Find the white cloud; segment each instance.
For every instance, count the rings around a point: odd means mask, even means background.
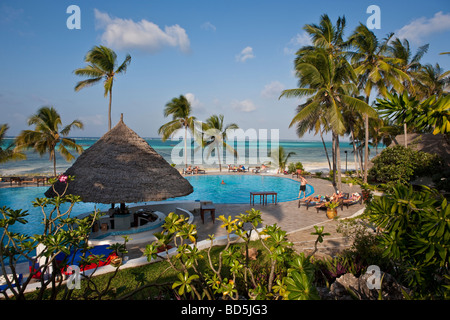
[[[187,53],[190,49],[190,42],[185,30],[177,24],[172,26],[165,26],[163,31],[158,25],[144,19],[138,22],[128,19],[112,18],[107,14],[94,9],[96,21],[96,27],[99,29],[104,29],[101,39],[107,45],[119,49],[139,49],[146,52],[153,53],[160,51],[165,47],[178,47],[182,52]]]
[[[396,36],[401,39],[405,38],[412,42],[417,44],[421,44],[427,37],[433,34],[441,32],[450,30],[450,13],[444,14],[442,11],[438,12],[431,18],[422,17],[415,20],[395,32]]]
[[[244,62],[249,59],[251,59],[255,57],[253,52],[253,48],[249,46],[248,46],[242,50],[237,56],[236,54],[236,60],[240,62]]]
[[[241,101],[234,100],[232,101],[231,106],[234,110],[238,111],[247,112],[251,112],[257,109],[253,102],[249,99],[246,99]]]
[[[312,42],[310,36],[305,32],[301,33],[299,33],[291,39],[287,45],[284,49],[284,53],[288,55],[293,54],[301,47],[306,46],[312,45]]]
[[[186,98],[190,103],[192,107],[193,108],[197,110],[202,110],[203,106],[203,104],[198,98],[197,99],[193,93],[187,93],[184,95]]]
[[[278,98],[283,90],[285,89],[285,86],[281,83],[278,81],[273,81],[265,86],[263,90],[261,91],[261,95],[265,98],[271,99],[272,98]]]
[[[208,21],[201,25],[201,28],[205,30],[217,31],[216,30],[216,26],[212,24],[212,23]]]

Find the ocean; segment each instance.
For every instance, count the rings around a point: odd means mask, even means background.
[[[288,162],[301,162],[306,170],[312,172],[321,171],[325,173],[329,172],[328,164],[324,148],[321,141],[288,140],[279,140],[278,145],[283,147],[286,154],[292,152],[296,153],[289,158]],[[266,141],[252,142],[246,141],[241,143],[235,142],[234,147],[238,152],[238,159],[229,156],[221,157],[222,170],[226,169],[228,164],[244,165],[252,168],[270,159],[271,143]],[[53,174],[53,164],[49,159],[47,154],[41,157],[36,153],[31,150],[24,151],[28,159],[21,161],[12,161],[0,164],[0,175],[6,176],[17,175],[34,175],[38,174],[49,175]],[[145,138],[151,147],[170,163],[177,163],[176,168],[184,168],[184,164],[178,164],[177,161],[184,161],[184,157],[182,151],[184,147],[184,142],[180,140],[175,141],[169,140],[164,142],[159,138]],[[209,157],[198,148],[194,144],[191,149],[191,158],[188,157],[188,163],[207,169],[219,169],[219,165],[215,160],[214,153]],[[354,169],[354,161],[352,144],[342,138],[340,142],[341,156],[341,167],[343,171]],[[57,152],[57,173],[63,173],[66,169],[70,167],[75,160],[67,163]],[[82,145],[85,150],[93,145],[99,138],[83,138],[74,138],[78,144]],[[325,142],[331,161],[331,141]],[[13,141],[13,138],[5,138],[5,146]],[[375,149],[371,149],[370,158],[375,157]],[[384,147],[380,145],[378,148],[378,154]],[[73,156],[78,157],[78,153],[72,152]]]

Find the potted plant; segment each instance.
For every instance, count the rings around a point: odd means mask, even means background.
[[[335,201],[329,201],[331,202],[327,202],[325,205],[327,208],[327,217],[330,219],[332,219],[336,217],[337,215],[337,208],[340,204],[339,202]]]
[[[110,260],[111,266],[112,264],[115,268],[121,265],[123,260],[123,255],[127,253],[128,253],[128,251],[126,247],[126,243],[128,242],[128,237],[124,236],[125,241],[123,244],[119,243],[115,243],[111,245],[111,246],[107,248],[110,249],[115,253],[115,257]]]

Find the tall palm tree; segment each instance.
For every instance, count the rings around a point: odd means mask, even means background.
[[[83,128],[83,124],[80,120],[75,120],[61,130],[59,128],[62,123],[61,116],[53,107],[45,106],[40,108],[36,114],[31,116],[28,120],[28,126],[35,125],[34,130],[23,130],[16,138],[16,147],[18,150],[22,150],[26,148],[32,148],[41,156],[49,152],[50,161],[53,161],[53,172],[56,177],[56,148],[66,161],[72,161],[75,157],[69,152],[68,148],[73,149],[80,154],[83,152],[83,147],[77,144],[74,139],[66,138],[74,127],[81,129]]]
[[[94,85],[104,79],[104,94],[105,98],[109,93],[108,124],[108,130],[111,130],[111,115],[112,93],[113,84],[116,75],[126,72],[127,68],[131,61],[131,57],[128,53],[125,59],[119,67],[117,67],[117,54],[111,49],[100,45],[92,48],[85,57],[85,61],[88,65],[82,68],[77,69],[73,72],[78,76],[88,77],[88,79],[78,82],[75,87],[75,91],[78,91],[86,87]]]
[[[178,98],[176,97],[166,104],[164,110],[164,117],[172,116],[172,120],[169,122],[161,126],[158,131],[158,134],[162,136],[162,140],[165,141],[174,134],[177,130],[184,128],[185,132],[184,146],[185,166],[186,168],[188,166],[187,161],[187,133],[188,129],[192,131],[194,128],[195,117],[191,115],[192,109],[190,103],[184,95],[180,95]]]
[[[234,156],[237,156],[237,151],[232,147],[226,143],[227,135],[227,130],[239,129],[238,125],[234,123],[224,125],[224,117],[221,113],[220,115],[213,115],[208,118],[205,122],[203,136],[205,141],[204,145],[207,149],[207,156],[210,156],[212,153],[214,151],[218,158],[219,168],[220,172],[222,171],[221,162],[221,156],[223,153],[224,146],[226,149],[234,154]]]
[[[26,160],[26,155],[16,150],[15,147],[14,143],[11,143],[7,145],[6,144],[5,140],[6,136],[6,132],[8,131],[9,127],[7,124],[4,124],[0,125],[0,163],[4,163],[8,161]]]
[[[417,89],[419,98],[422,100],[425,100],[433,96],[438,97],[444,94],[449,92],[450,78],[450,70],[446,71],[437,63],[434,66],[430,64],[424,65],[416,74],[415,81],[415,85]]]
[[[403,85],[410,95],[415,95],[415,89],[413,83],[417,73],[422,67],[420,60],[423,56],[428,50],[429,44],[424,45],[419,47],[414,55],[412,54],[409,42],[407,39],[399,40],[401,39],[397,38],[390,42],[387,49],[391,56],[397,59],[400,59],[397,67],[408,75],[412,82],[405,81]]]
[[[367,103],[352,96],[356,89],[355,83],[356,77],[352,68],[345,59],[339,57],[335,58],[329,55],[325,49],[321,48],[317,48],[296,62],[296,71],[299,78],[299,88],[284,90],[280,97],[302,97],[306,96],[311,98],[309,103],[298,113],[294,117],[291,122],[290,127],[306,118],[319,109],[324,109],[327,115],[328,124],[331,129],[336,148],[335,154],[337,167],[338,185],[338,189],[341,190],[341,181],[339,136],[345,133],[345,125],[342,113],[344,107],[349,107],[359,111],[374,115],[375,112]],[[337,174],[333,174],[334,179]]]
[[[299,138],[303,137],[305,133],[314,131],[314,135],[320,134],[321,139],[327,159],[329,167],[329,171],[331,172],[332,168],[329,157],[328,151],[323,137],[323,133],[330,131],[328,124],[326,111],[325,109],[317,108],[316,112],[311,112],[307,117],[301,120],[296,123],[296,133]],[[298,113],[305,107],[310,103],[309,99],[308,101],[300,105],[296,109],[296,114]]]
[[[363,24],[360,24],[349,38],[348,42],[357,50],[351,53],[353,66],[358,77],[359,88],[363,89],[366,99],[366,103],[369,103],[370,96],[374,87],[384,97],[387,93],[389,88],[392,87],[397,91],[401,92],[404,87],[403,85],[404,81],[411,83],[409,76],[394,65],[401,62],[401,59],[388,56],[388,44],[393,35],[391,33],[381,44],[377,39],[376,35]],[[369,153],[368,149],[369,143],[369,115],[365,114],[365,139],[364,162],[364,182],[367,182],[368,162]]]

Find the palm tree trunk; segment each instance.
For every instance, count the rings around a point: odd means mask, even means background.
[[[323,137],[323,132],[322,130],[318,130],[320,131],[320,135],[324,148],[328,163],[329,167],[329,171],[331,172],[331,170],[332,170],[330,161],[328,153]]]
[[[108,131],[112,130],[111,129],[111,113],[112,97],[112,84],[111,82],[111,87],[109,91],[109,100],[108,117]]]
[[[53,148],[50,152],[50,159],[53,160],[54,177],[56,177],[56,162],[55,151]]]
[[[336,137],[334,131],[332,134],[332,156],[333,168],[332,172],[333,178],[332,183],[334,188],[336,188]]]
[[[357,162],[357,154],[355,140],[353,129],[352,125],[350,128],[350,130],[352,141],[354,157],[354,165],[357,178],[358,176],[359,178],[359,174]]]
[[[368,114],[365,114],[364,117],[365,117],[364,122],[365,120],[365,144],[364,149],[365,147],[364,158],[364,183],[367,183],[367,179],[368,157],[368,150],[369,132],[369,119]],[[368,96],[367,99],[368,101]]]
[[[337,184],[339,192],[342,192],[342,186],[341,167],[340,150],[339,139],[339,135],[336,135],[336,153],[337,171]]]
[[[404,122],[404,139],[405,147],[409,146],[407,144],[407,124],[408,123]]]

